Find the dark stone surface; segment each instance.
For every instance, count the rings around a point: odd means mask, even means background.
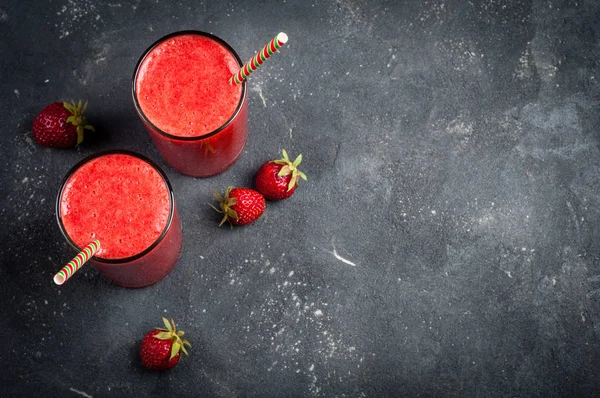
[[[134,1],[57,0],[40,3],[10,0],[0,4],[1,103],[0,288],[1,307],[0,396],[219,396],[544,396],[600,396],[600,328],[600,2],[583,0],[518,1],[478,0],[280,2]],[[206,30],[226,39],[245,60],[281,30],[290,35],[288,46],[250,77],[250,137],[242,158],[227,172],[209,179],[188,178],[166,167],[134,111],[129,87],[135,62],[148,45],[165,34],[182,29]],[[129,149],[147,155],[164,166],[174,188],[184,229],[184,253],[174,272],[160,283],[138,291],[116,287],[87,266],[62,288],[52,284],[52,275],[73,255],[57,228],[53,203],[62,177],[81,158],[104,149]],[[248,228],[217,228],[218,216],[205,204],[211,200],[210,188],[251,185],[254,171],[265,161],[278,155],[282,148],[304,155],[304,170],[309,178],[289,201],[270,203],[264,217]],[[89,119],[98,131],[76,150],[53,150],[40,147],[31,138],[31,121],[45,104],[70,97],[90,100]],[[161,315],[174,316],[193,344],[192,354],[169,373],[150,373],[142,368],[137,354],[143,334],[160,324]]]

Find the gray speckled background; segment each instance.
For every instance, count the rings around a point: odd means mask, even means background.
[[[518,1],[482,0],[259,2],[57,0],[39,3],[10,0],[0,4],[0,119],[2,123],[0,151],[0,270],[1,396],[219,396],[502,396],[600,396],[600,95],[600,2],[582,0]],[[289,45],[249,78],[250,137],[242,158],[227,172],[205,180],[184,177],[165,165],[135,113],[129,92],[135,62],[148,45],[169,32],[185,29],[204,30],[225,38],[245,60],[281,30],[290,35]],[[52,275],[73,255],[57,228],[53,205],[61,179],[81,158],[104,149],[130,149],[146,155],[163,165],[173,185],[184,230],[184,252],[176,269],[162,282],[142,290],[117,288],[87,266],[62,288],[52,284]],[[270,204],[261,220],[244,228],[217,228],[218,216],[205,204],[211,200],[210,188],[251,185],[254,172],[264,161],[277,156],[282,148],[304,156],[304,170],[309,178],[290,200]],[[76,150],[53,150],[40,147],[31,138],[32,119],[47,103],[70,98],[89,99],[89,118],[98,131]],[[174,317],[194,345],[191,355],[169,373],[151,373],[142,368],[137,354],[143,335],[159,324],[162,314]]]

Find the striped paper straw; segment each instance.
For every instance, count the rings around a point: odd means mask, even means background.
[[[281,31],[277,36],[272,39],[270,43],[269,43],[251,59],[234,75],[229,80],[229,84],[240,84],[254,71],[276,52],[288,41],[288,35]]]
[[[54,276],[53,280],[57,285],[61,285],[72,276],[75,272],[81,268],[83,264],[87,262],[100,248],[100,243],[98,240],[94,240],[89,244],[72,260],[67,264]]]

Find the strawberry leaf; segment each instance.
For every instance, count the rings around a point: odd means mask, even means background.
[[[294,187],[296,186],[298,177],[297,174],[294,174],[290,180],[288,184],[287,190],[289,191]]]
[[[82,126],[78,126],[76,130],[77,132],[77,141],[76,145],[80,145],[83,141],[84,137],[83,130],[84,129],[80,127]]]
[[[236,211],[230,208],[227,208],[226,213],[229,217],[235,220],[238,220],[238,215]]]
[[[286,165],[282,167],[278,173],[278,175],[279,177],[286,176],[292,173],[292,168],[288,165]]]
[[[222,226],[228,219],[228,217],[226,213],[220,222],[219,225],[220,226]]]
[[[226,190],[224,198],[220,194],[213,190],[213,195],[219,202],[220,210],[214,206],[210,205],[213,209],[220,213],[223,213],[224,215],[219,224],[221,226],[227,221],[231,222],[232,219],[237,220],[238,218],[237,212],[231,208],[237,203],[237,197],[230,197],[231,190],[235,187],[230,186]]]
[[[223,201],[223,197],[217,192],[218,191],[212,190],[213,195],[217,201],[221,202]]]
[[[294,160],[293,165],[296,167],[301,163],[302,159],[302,154],[299,154],[301,155],[297,155],[299,156]]]
[[[67,102],[63,102],[63,105],[66,110],[73,114],[74,112],[73,106],[69,103]]]
[[[176,356],[179,351],[181,347],[181,345],[178,341],[174,341],[172,345],[170,359],[172,359]]]
[[[168,320],[164,317],[162,317],[163,322],[166,327],[168,331],[172,331],[171,325],[170,325]]]
[[[163,331],[165,332],[161,332],[154,335],[155,338],[162,340],[171,340],[173,337],[172,333],[167,331]]]
[[[223,213],[223,211],[219,209],[218,209],[213,205],[209,203],[208,204],[209,206],[213,208],[213,209],[219,213]]]

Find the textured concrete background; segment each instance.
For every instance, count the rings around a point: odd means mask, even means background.
[[[600,2],[579,0],[284,1],[250,2],[57,0],[37,3],[9,0],[0,4],[1,174],[0,216],[1,396],[315,396],[600,396],[600,161]],[[245,60],[281,30],[290,35],[289,45],[249,78],[250,135],[243,157],[227,172],[205,180],[182,176],[165,165],[134,111],[130,93],[133,68],[144,49],[162,35],[182,29],[200,29],[223,37]],[[136,291],[115,287],[88,266],[60,289],[52,283],[52,275],[73,255],[56,226],[54,203],[61,179],[84,156],[106,149],[130,149],[146,155],[163,165],[173,185],[184,229],[184,252],[176,269],[161,283]],[[269,204],[263,219],[245,228],[217,228],[219,216],[210,209],[210,188],[224,190],[227,185],[251,186],[253,174],[263,162],[277,156],[283,147],[293,156],[302,152],[308,181],[287,201]],[[76,150],[55,150],[39,147],[31,138],[32,119],[47,103],[70,98],[89,99],[89,119],[98,131]],[[161,315],[173,316],[193,344],[192,354],[167,374],[144,371],[137,356],[142,336],[160,323]]]

